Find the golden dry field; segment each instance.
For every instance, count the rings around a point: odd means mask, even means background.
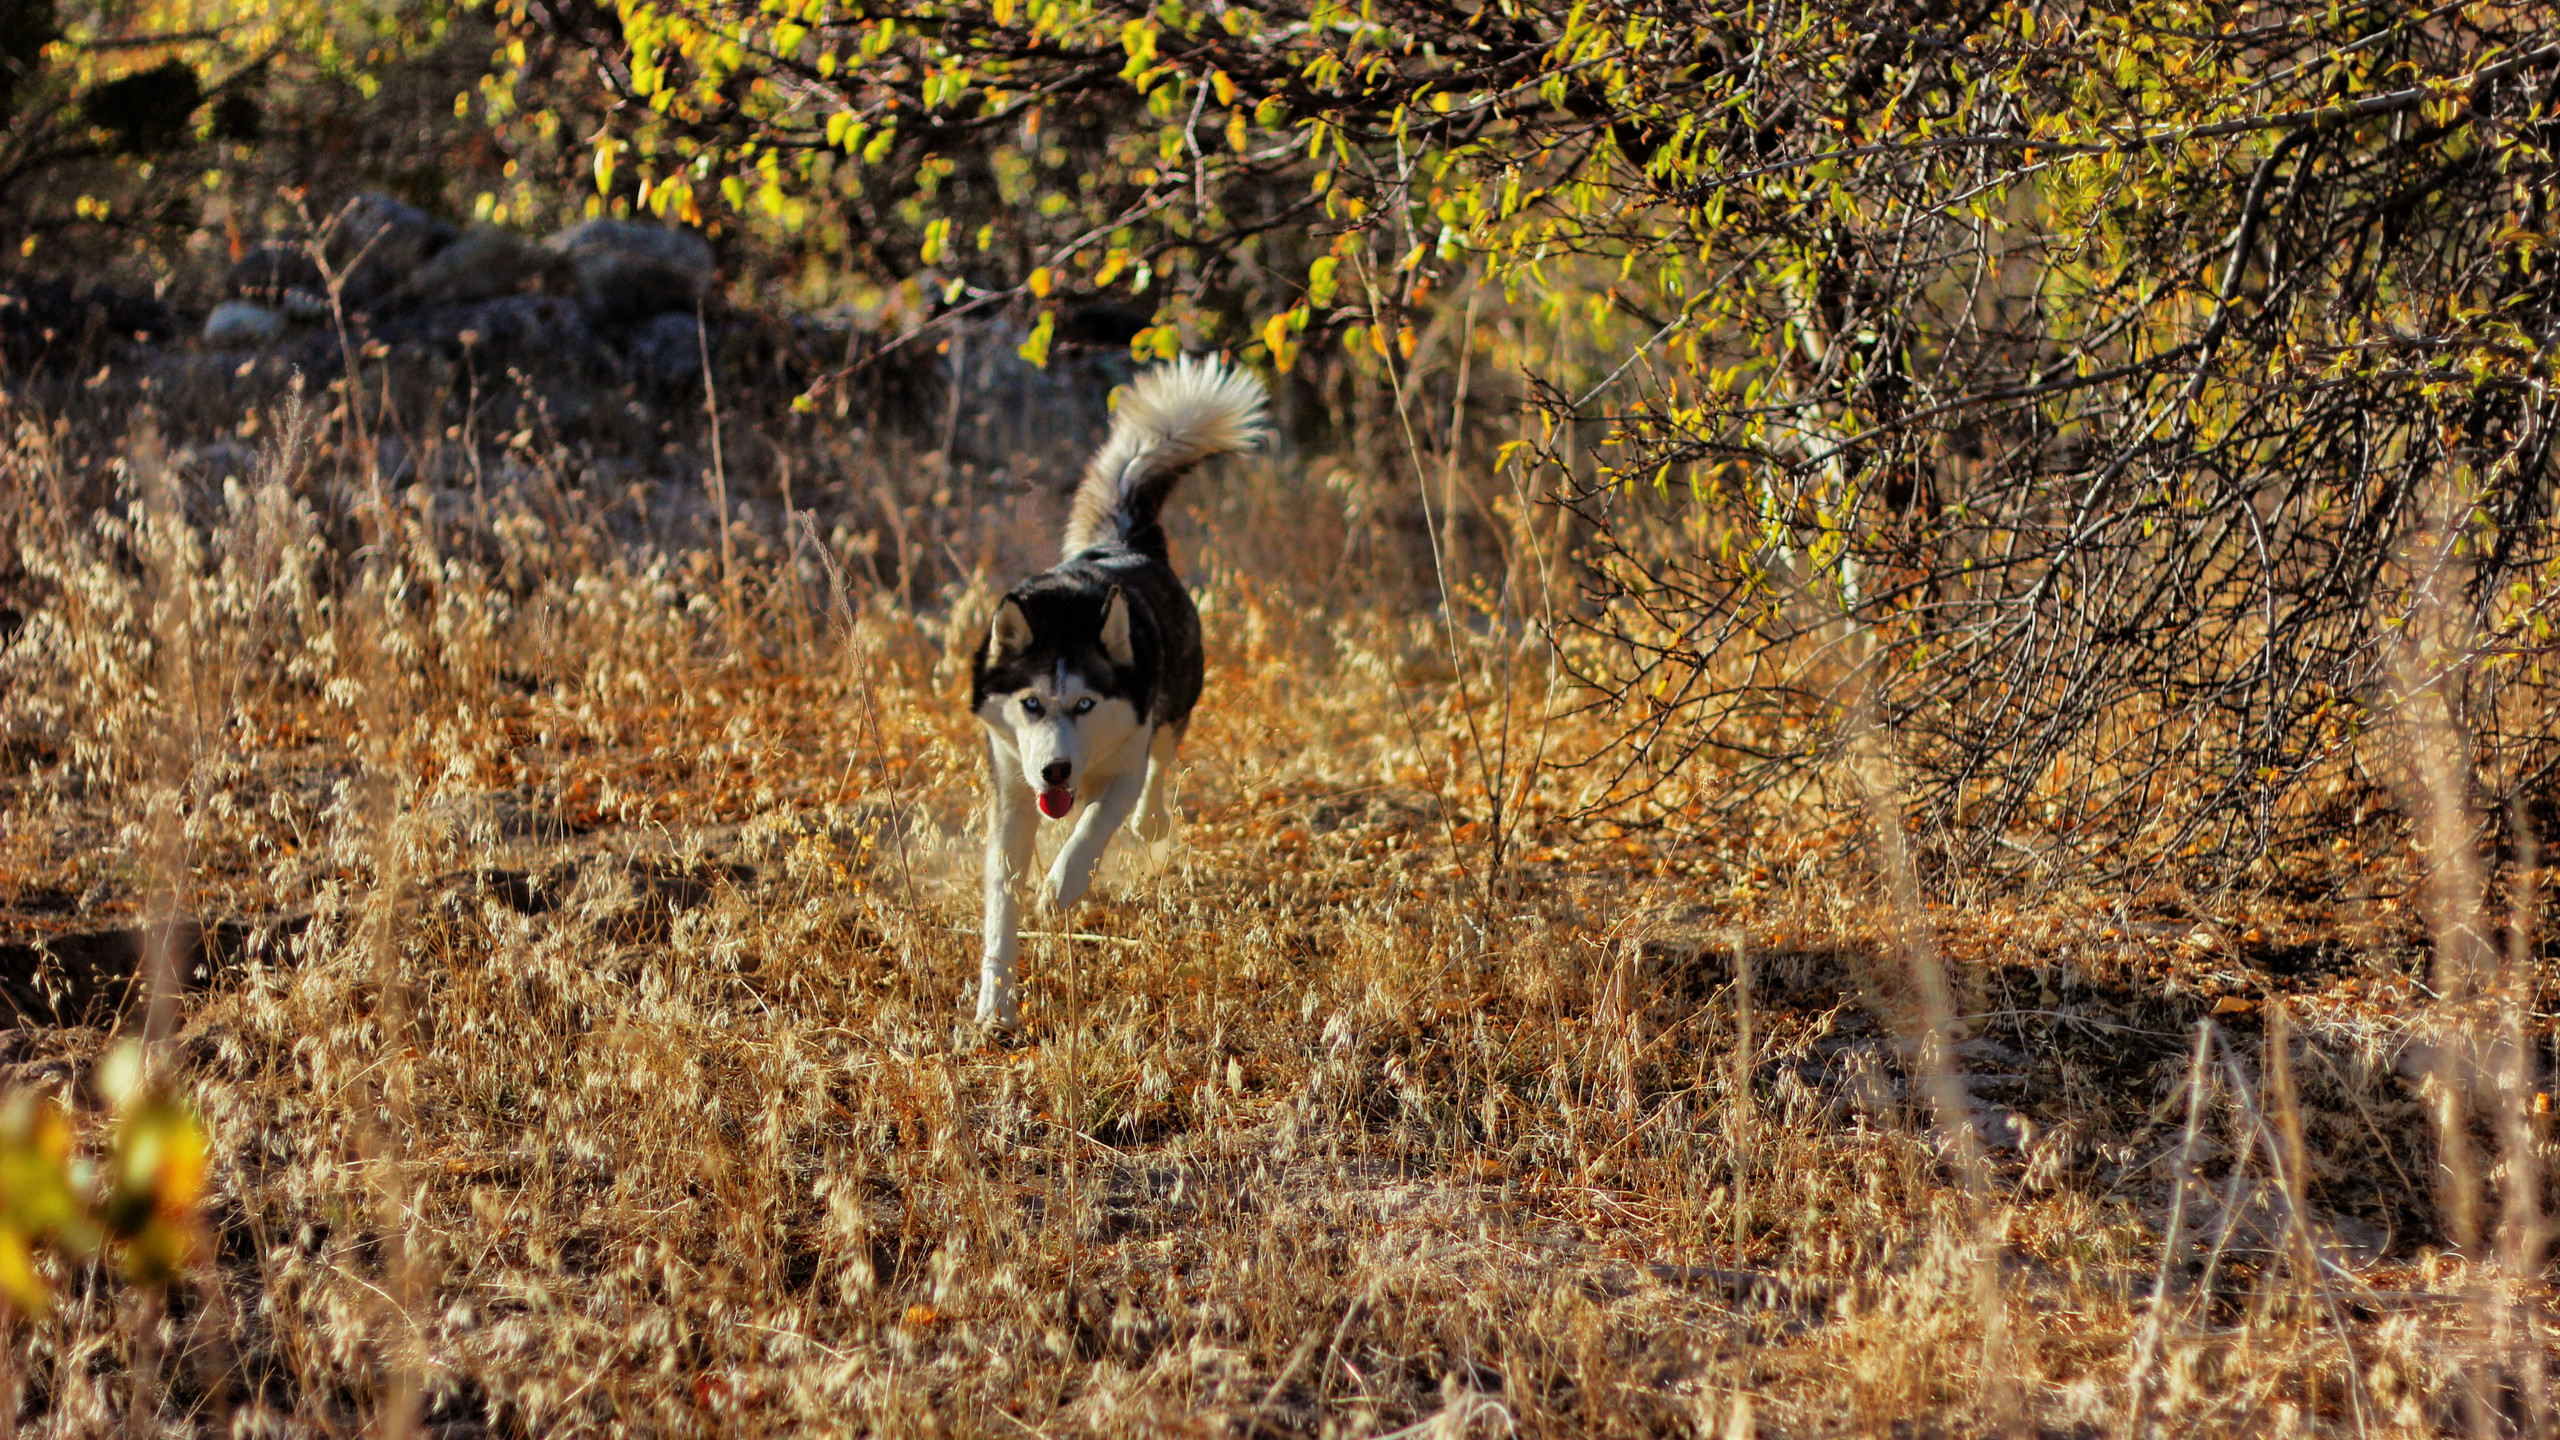
[[[549,1440],[553,1437],[1931,1440],[2537,1440],[2560,1436],[2560,950],[2560,54],[2548,1],[1656,0],[0,0],[0,1440]],[[1055,558],[1075,476],[1141,365],[1215,354],[1266,385],[1273,443],[1186,479],[1165,523],[1209,653],[1166,844],[1121,837],[1083,904],[1027,912],[1022,1025],[978,1027],[984,736],[966,698],[1000,597]]]
[[[2099,890],[1920,898],[1888,798],[1865,813],[1768,800],[1747,824],[1716,818],[1713,764],[1603,816],[1614,722],[1565,681],[1538,618],[1570,599],[1553,512],[1302,452],[1216,466],[1179,497],[1175,552],[1202,605],[1211,666],[1166,853],[1116,849],[1094,902],[1033,922],[1019,1035],[964,1024],[976,965],[978,739],[962,697],[986,606],[1050,550],[1062,496],[946,474],[939,455],[829,431],[780,469],[637,478],[526,433],[494,454],[410,446],[280,400],[211,443],[166,440],[145,407],[102,422],[9,408],[0,508],[0,942],[7,942],[6,1084],[68,1106],[84,1155],[110,1143],[92,1069],[132,1039],[209,1139],[196,1254],[162,1291],[99,1259],[44,1258],[52,1304],[9,1316],[0,1408],[26,1436],[1113,1435],[2279,1436],[2552,1433],[2548,984],[2528,859],[2493,886],[2388,835],[2243,891]],[[2495,983],[2439,1001],[2446,934],[2494,961]]]

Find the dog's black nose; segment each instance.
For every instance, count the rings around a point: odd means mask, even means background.
[[[1041,773],[1044,784],[1052,788],[1064,787],[1072,772],[1072,765],[1065,761],[1057,761],[1046,765]]]

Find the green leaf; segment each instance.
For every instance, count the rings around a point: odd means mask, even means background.
[[[1306,288],[1308,300],[1315,305],[1331,304],[1337,289],[1337,273],[1340,263],[1339,257],[1328,255],[1319,258],[1311,264]]]
[[[1036,367],[1045,369],[1049,359],[1055,325],[1054,311],[1043,310],[1031,334],[1018,348],[1018,354]]]

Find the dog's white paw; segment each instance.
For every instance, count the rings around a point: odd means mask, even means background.
[[[975,1023],[983,1027],[1009,1029],[1019,1023],[1019,1007],[1017,999],[1010,992],[998,996],[982,986],[975,1012]]]
[[[1093,871],[1092,866],[1072,866],[1062,863],[1049,875],[1048,894],[1053,909],[1063,911],[1077,903],[1090,888]]]
[[[988,957],[983,963],[975,1014],[976,1023],[982,1026],[1011,1028],[1019,1022],[1019,999],[1010,964],[997,957]]]

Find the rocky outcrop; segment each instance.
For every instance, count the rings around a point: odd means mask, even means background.
[[[338,302],[348,309],[362,311],[387,296],[457,238],[454,227],[386,194],[368,193],[349,199],[322,229],[317,242],[327,273],[336,279]]]
[[[553,294],[566,293],[575,287],[575,277],[558,254],[512,231],[492,225],[474,225],[412,272],[376,306],[385,312],[468,304],[531,290]]]
[[[513,294],[412,311],[375,324],[371,336],[389,346],[413,346],[435,351],[491,380],[513,368],[555,379],[615,380],[622,368],[614,349],[597,333],[575,301],[558,295]]]
[[[0,377],[37,371],[89,373],[104,364],[128,361],[149,353],[150,346],[184,333],[180,320],[149,290],[124,291],[103,283],[78,288],[69,279],[24,277],[0,274]]]
[[[208,316],[203,332],[205,343],[220,348],[246,348],[264,345],[278,339],[286,330],[287,318],[281,310],[250,301],[231,301],[217,306]]]
[[[699,378],[703,355],[698,315],[716,276],[713,251],[700,236],[665,225],[610,219],[589,220],[540,241],[492,224],[457,229],[387,195],[354,196],[308,243],[272,239],[249,249],[224,277],[222,299],[203,327],[204,344],[218,350],[281,348],[321,372],[336,368],[342,349],[334,336],[295,330],[331,317],[327,278],[338,280],[337,310],[354,330],[385,345],[433,351],[492,377],[514,368],[585,379],[636,380],[659,389]]]
[[[423,412],[451,405],[468,435],[519,434],[538,422],[542,435],[618,447],[680,415],[702,415],[709,370],[722,405],[781,403],[819,383],[853,425],[901,433],[960,467],[1005,474],[1024,484],[1069,483],[1109,419],[1104,397],[1134,372],[1127,341],[1150,318],[1142,309],[1103,301],[1060,309],[1046,368],[1022,359],[1022,316],[902,310],[864,325],[851,315],[773,315],[719,304],[716,253],[701,236],[659,223],[598,218],[538,238],[497,225],[453,226],[387,195],[357,195],[312,234],[251,243],[223,273],[213,305],[195,315],[197,341],[176,348],[135,342],[137,332],[166,337],[160,322],[103,293],[80,300],[61,287],[16,297],[0,277],[0,384],[30,372],[86,380],[108,361],[138,361],[151,402],[166,414],[219,414],[290,384],[324,384],[360,363],[372,392]]]
[[[626,348],[634,378],[668,390],[689,384],[697,394],[701,390],[704,354],[702,343],[704,326],[692,311],[671,311],[654,316],[632,328]]]
[[[714,258],[708,244],[698,235],[669,226],[608,219],[586,221],[551,237],[545,244],[572,267],[581,302],[591,316],[603,323],[627,322],[673,311],[691,311],[706,297],[714,274]]]
[[[321,298],[327,285],[308,245],[269,240],[250,247],[229,269],[222,284],[227,297],[286,313],[298,313],[305,319],[315,318],[326,306]]]

